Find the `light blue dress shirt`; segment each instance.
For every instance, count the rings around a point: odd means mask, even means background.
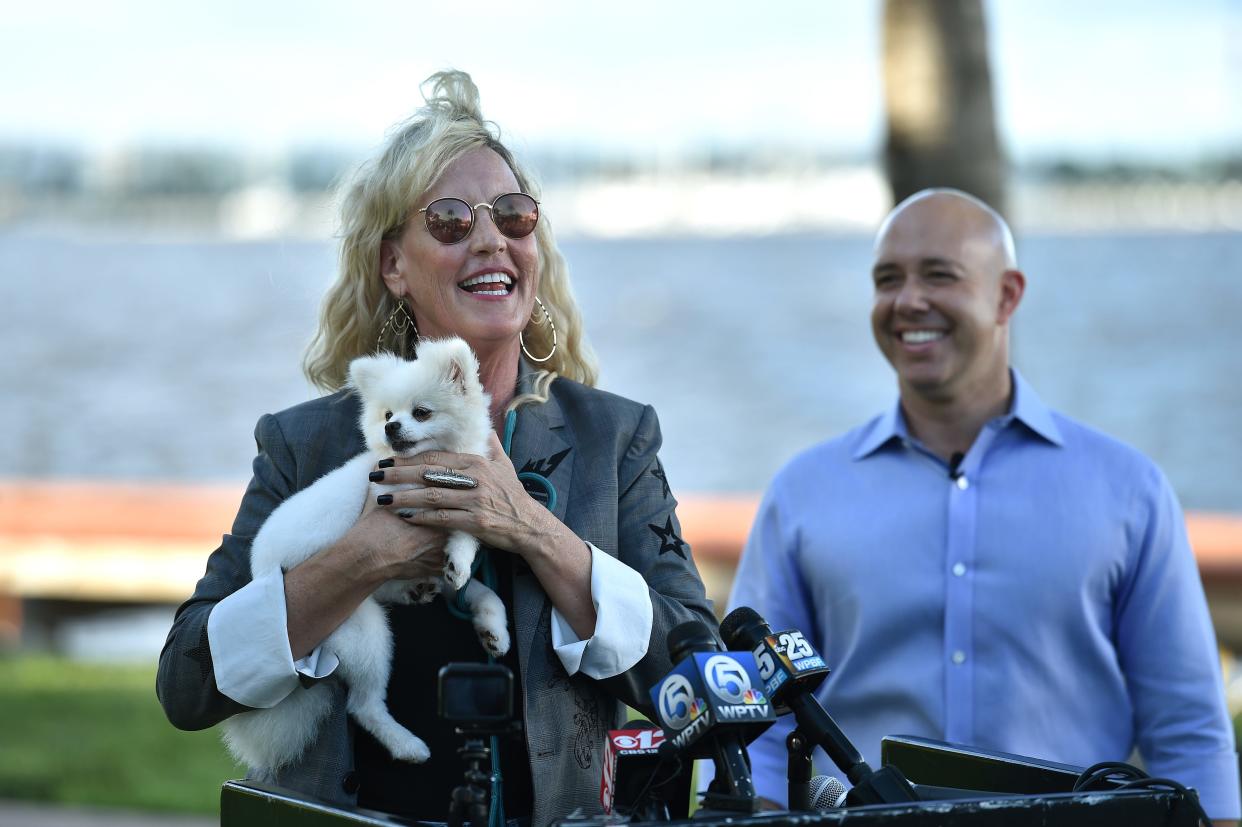
[[[833,670],[817,697],[874,768],[882,735],[918,735],[1085,766],[1104,760],[1126,760],[1137,745],[1149,772],[1196,787],[1210,817],[1239,818],[1239,764],[1225,705],[1218,651],[1180,507],[1163,473],[1138,451],[1047,408],[1015,370],[1011,412],[986,423],[952,478],[947,465],[909,436],[899,404],[860,428],[803,452],[779,472],[764,498],[737,574],[729,608],[751,605],[777,630],[793,628],[804,631]],[[759,794],[786,801],[786,735],[794,725],[790,715],[750,747]],[[841,774],[819,750],[816,771]]]

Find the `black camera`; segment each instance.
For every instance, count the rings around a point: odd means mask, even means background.
[[[510,731],[513,718],[513,693],[514,679],[510,669],[500,664],[462,663],[450,663],[440,669],[438,677],[438,693],[439,715],[458,729],[461,734],[504,734]]]
[[[457,734],[465,736],[465,744],[457,751],[466,764],[463,783],[452,790],[448,822],[449,827],[487,827],[497,781],[491,774],[491,749],[487,742],[491,736],[516,735],[522,732],[522,722],[514,720],[513,711],[514,678],[510,669],[500,664],[450,663],[440,669],[438,676],[438,703],[440,717],[455,725]]]

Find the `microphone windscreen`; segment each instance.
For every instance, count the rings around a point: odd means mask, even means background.
[[[772,632],[764,619],[751,607],[742,606],[735,609],[726,616],[720,626],[721,636],[727,646],[732,649],[753,649],[763,637]]]
[[[699,620],[689,620],[674,627],[668,632],[667,643],[671,662],[677,664],[690,654],[699,651],[716,651],[720,650],[720,644],[708,626]]]
[[[819,775],[812,778],[810,782],[810,803],[812,811],[821,811],[840,807],[846,798],[847,790],[843,783],[833,776]]]

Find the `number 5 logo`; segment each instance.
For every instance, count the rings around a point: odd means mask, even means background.
[[[755,648],[753,653],[756,659],[761,680],[766,681],[770,680],[775,672],[776,667],[774,659],[766,641]]]
[[[684,676],[675,674],[669,677],[660,689],[659,698],[659,713],[665,727],[671,730],[681,730],[690,720],[690,715],[693,698],[692,688],[689,682]]]
[[[737,704],[743,702],[747,692],[752,688],[749,678],[741,664],[732,657],[725,655],[714,655],[705,661],[704,670],[708,688],[715,694],[729,703]]]

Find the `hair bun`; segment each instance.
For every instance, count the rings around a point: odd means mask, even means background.
[[[422,83],[423,95],[428,107],[444,111],[455,120],[471,120],[483,122],[479,90],[468,73],[458,70],[447,70],[433,73]],[[430,92],[426,91],[429,86]]]

